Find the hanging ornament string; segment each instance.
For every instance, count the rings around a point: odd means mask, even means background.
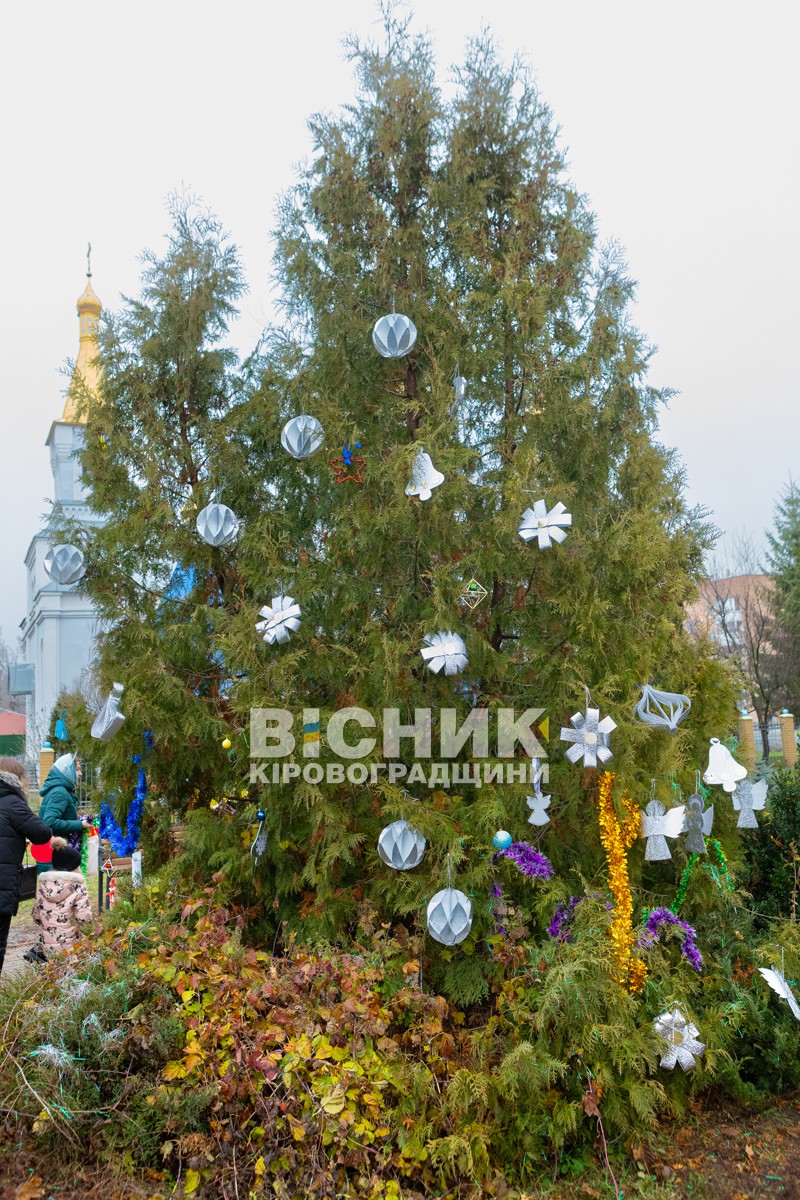
[[[646,979],[647,969],[644,963],[633,954],[636,939],[632,919],[633,905],[628,872],[627,852],[639,836],[640,816],[638,807],[627,793],[623,793],[622,801],[625,812],[625,819],[620,823],[614,807],[612,795],[614,775],[605,771],[598,782],[598,801],[600,838],[608,864],[609,885],[615,904],[609,936],[622,983],[627,985],[632,992],[640,992]]]

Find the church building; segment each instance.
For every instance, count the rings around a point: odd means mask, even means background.
[[[48,733],[51,715],[60,693],[77,685],[85,668],[91,664],[98,622],[91,601],[79,592],[79,584],[61,585],[54,582],[44,570],[44,558],[55,541],[47,525],[32,538],[25,560],[27,572],[27,614],[20,626],[20,662],[12,676],[12,692],[27,695],[28,757],[36,756]],[[79,351],[61,416],[52,423],[47,439],[53,480],[53,499],[66,517],[91,525],[97,521],[87,504],[78,454],[83,444],[85,431],[76,411],[77,396],[87,389],[96,395],[98,382],[96,329],[102,306],[92,287],[90,268],[86,288],[76,303],[79,320]]]

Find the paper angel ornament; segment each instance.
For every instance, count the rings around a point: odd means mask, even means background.
[[[534,772],[534,795],[526,797],[527,806],[531,809],[531,814],[528,819],[529,823],[538,826],[543,826],[549,823],[550,818],[545,810],[550,806],[551,795],[543,795],[541,788],[541,782],[543,775],[543,769],[538,758],[534,757],[531,762]]]
[[[125,722],[125,717],[119,710],[121,699],[125,686],[119,683],[114,683],[112,690],[94,721],[91,730],[91,737],[101,741],[107,742],[116,734]]]
[[[673,732],[691,709],[691,702],[686,695],[655,690],[648,683],[642,686],[642,695],[635,707],[634,714],[640,721],[651,726],[666,728]]]
[[[613,757],[610,747],[610,735],[617,727],[613,719],[607,716],[600,720],[599,709],[590,707],[587,700],[586,714],[576,713],[570,719],[573,729],[561,727],[560,740],[573,743],[565,753],[569,762],[576,763],[582,758],[584,767],[596,768],[599,761],[604,764]]]
[[[641,837],[646,838],[645,861],[663,861],[671,858],[671,852],[665,838],[676,838],[683,832],[686,811],[685,806],[674,807],[667,811],[662,803],[652,798],[641,815]]]
[[[740,812],[736,828],[758,828],[758,823],[754,810],[763,810],[766,801],[768,786],[767,781],[763,779],[755,783],[745,780],[740,783],[731,797],[734,810]]]
[[[285,595],[272,596],[272,605],[262,607],[259,615],[265,619],[256,624],[256,630],[263,634],[264,641],[271,645],[277,643],[282,644],[289,641],[290,633],[295,632],[300,628],[300,622],[301,610],[292,597]]]
[[[526,541],[530,541],[536,538],[540,549],[550,548],[553,541],[561,543],[566,539],[567,535],[564,529],[572,525],[572,517],[563,504],[559,502],[548,512],[545,501],[537,499],[532,508],[526,509],[522,516],[518,535]]]
[[[405,495],[418,497],[422,502],[431,498],[432,490],[444,482],[445,476],[435,468],[429,455],[420,447],[417,452],[412,467],[411,479],[405,489]]]
[[[686,812],[683,829],[687,834],[685,845],[687,850],[692,854],[703,854],[707,853],[705,838],[711,834],[713,824],[714,806],[704,809],[704,799],[698,794],[694,794],[689,797],[686,806]]]
[[[800,1022],[800,1008],[783,974],[774,969],[768,968],[759,968],[759,972],[771,988],[783,999],[787,1002],[795,1018]]]
[[[655,1019],[653,1024],[655,1032],[662,1038],[666,1045],[666,1050],[660,1061],[660,1065],[667,1069],[674,1069],[676,1062],[686,1072],[696,1065],[696,1059],[705,1051],[705,1045],[697,1040],[699,1030],[675,1007],[669,1012],[665,1012]]]
[[[712,738],[710,742],[709,755],[709,763],[702,780],[709,785],[721,785],[726,792],[733,793],[739,781],[745,779],[747,775],[747,768],[736,762],[731,753],[717,738]]]
[[[434,673],[439,673],[444,667],[444,672],[447,676],[458,674],[466,667],[468,660],[464,641],[458,634],[451,631],[445,631],[434,634],[428,634],[423,639],[427,646],[421,650],[421,655],[428,668]]]

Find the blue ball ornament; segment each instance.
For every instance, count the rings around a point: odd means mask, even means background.
[[[513,839],[511,834],[504,830],[498,830],[493,837],[492,841],[495,848],[502,851],[507,849],[511,846]]]

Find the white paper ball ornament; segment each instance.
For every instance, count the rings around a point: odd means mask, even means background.
[[[293,457],[299,461],[310,456],[324,443],[324,428],[316,417],[307,414],[303,414],[289,420],[283,428],[281,435],[281,443],[284,449]]]
[[[426,846],[426,838],[405,820],[399,820],[387,826],[381,832],[377,846],[378,852],[383,862],[388,866],[397,870],[410,870],[417,866],[422,860]]]
[[[81,549],[69,544],[61,544],[49,549],[45,557],[43,565],[46,572],[51,579],[58,584],[66,586],[77,582],[85,573],[85,559]]]
[[[402,314],[393,312],[382,317],[375,324],[372,334],[373,344],[380,355],[386,358],[400,358],[408,354],[414,346],[417,336],[417,331],[412,319]]]
[[[197,515],[196,526],[198,534],[205,543],[214,547],[221,547],[229,544],[235,540],[239,532],[239,522],[235,514],[228,506],[217,503],[210,503]]]
[[[427,923],[428,931],[435,940],[447,946],[456,945],[465,940],[470,932],[472,924],[472,906],[470,900],[463,892],[448,886],[436,893],[429,902],[427,908]]]

